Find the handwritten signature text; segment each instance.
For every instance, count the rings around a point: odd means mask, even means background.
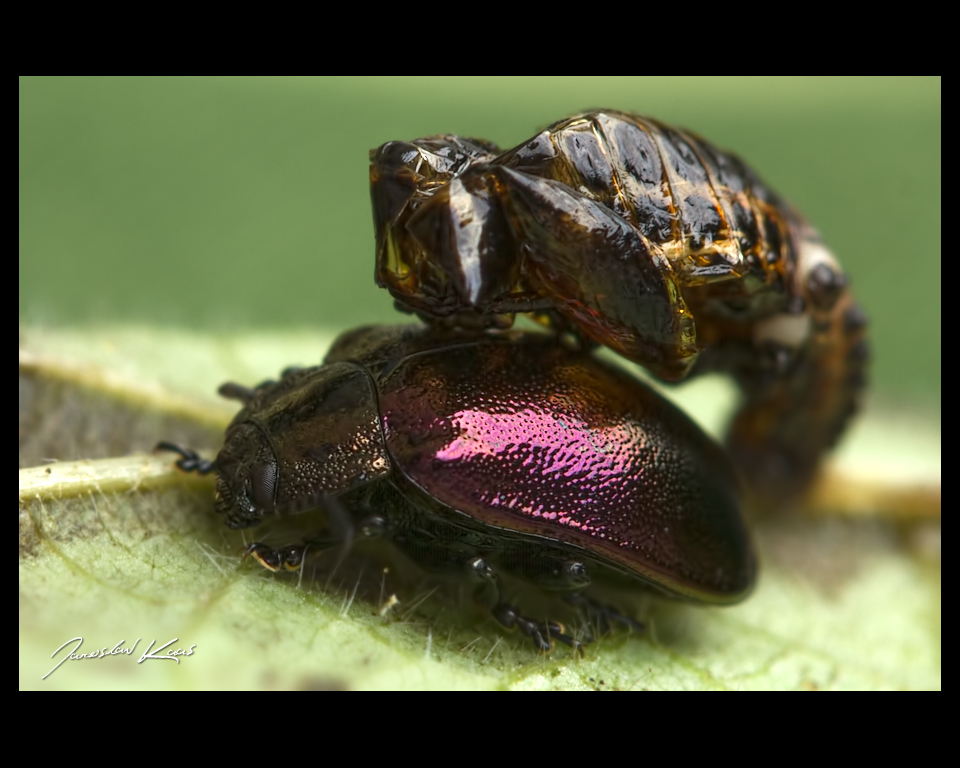
[[[65,662],[89,659],[100,659],[115,656],[125,656],[134,657],[135,651],[141,640],[139,637],[132,647],[125,647],[125,639],[121,640],[111,648],[108,646],[84,653],[77,653],[85,640],[78,636],[67,641],[54,651],[50,658],[54,658],[69,645],[75,643],[73,647],[63,655],[53,668],[44,675],[41,679],[45,680]],[[179,664],[182,657],[192,656],[198,644],[192,644],[188,649],[178,648],[169,648],[179,640],[175,637],[165,644],[154,650],[156,640],[151,641],[149,645],[136,662],[140,664],[149,659],[166,660],[171,660]]]

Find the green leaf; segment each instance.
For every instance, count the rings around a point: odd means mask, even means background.
[[[175,471],[171,455],[146,453],[157,439],[173,439],[214,453],[233,408],[212,394],[225,379],[254,384],[291,364],[317,364],[333,336],[306,331],[261,336],[193,335],[150,328],[102,327],[76,332],[22,329],[20,343],[20,461],[20,477],[19,686],[25,688],[641,689],[899,689],[940,688],[940,614],[939,425],[869,412],[841,455],[840,473],[865,467],[885,467],[886,483],[936,483],[936,513],[924,518],[922,502],[896,522],[857,508],[858,515],[763,515],[753,522],[762,568],[756,592],[740,606],[718,609],[649,600],[639,607],[649,628],[645,635],[615,633],[585,647],[582,657],[562,647],[541,655],[518,633],[509,633],[403,562],[380,560],[390,552],[355,552],[342,563],[322,557],[312,573],[272,575],[240,556],[248,538],[223,526],[212,511],[212,480]],[[43,679],[75,641],[51,658],[58,646],[82,636],[79,653],[137,645],[135,653],[67,661]],[[699,414],[722,411],[722,394],[708,386],[678,395]],[[139,658],[154,639],[154,649],[176,638],[170,649],[194,650],[177,661]]]

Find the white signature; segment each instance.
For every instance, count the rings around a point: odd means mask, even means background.
[[[71,660],[94,659],[125,655],[132,657],[141,640],[139,637],[132,647],[123,647],[126,640],[121,640],[112,648],[106,647],[86,653],[77,653],[83,642],[83,637],[75,637],[65,642],[51,654],[51,658],[56,657],[64,648],[72,643],[77,644],[45,675],[40,679],[44,680],[54,672],[66,661]],[[138,665],[148,659],[172,660],[180,664],[180,657],[192,656],[197,646],[193,644],[186,650],[179,648],[167,650],[170,646],[177,642],[179,638],[174,638],[154,651],[155,639],[150,644],[137,661]],[[160,654],[165,650],[166,654]]]

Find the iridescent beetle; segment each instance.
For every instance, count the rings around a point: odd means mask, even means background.
[[[178,451],[182,470],[217,473],[216,507],[231,528],[255,526],[266,517],[324,509],[331,526],[298,543],[277,548],[254,542],[246,551],[270,570],[299,570],[308,551],[340,546],[362,536],[382,536],[428,570],[469,576],[494,618],[506,627],[517,627],[542,651],[556,640],[578,647],[580,640],[557,621],[532,617],[509,601],[501,577],[508,574],[562,596],[604,633],[612,622],[642,629],[634,619],[598,601],[593,589],[602,584],[650,590],[675,598],[716,605],[741,601],[754,586],[756,564],[749,537],[740,514],[739,492],[727,454],[681,411],[633,377],[583,351],[570,350],[543,332],[464,336],[441,329],[403,326],[361,328],[340,335],[320,367],[286,370],[279,381],[267,381],[253,388],[226,383],[219,392],[244,404],[227,431],[224,446],[213,463],[168,442],[157,447]]]
[[[774,503],[793,497],[809,484],[821,456],[841,434],[865,387],[866,318],[850,296],[845,277],[815,231],[737,158],[693,135],[642,117],[605,109],[564,119],[505,153],[489,142],[448,135],[385,144],[371,153],[371,188],[376,231],[377,281],[395,296],[398,306],[430,322],[465,328],[509,327],[515,313],[531,313],[553,326],[610,347],[669,383],[717,370],[733,376],[746,396],[727,437],[731,456],[752,489]]]

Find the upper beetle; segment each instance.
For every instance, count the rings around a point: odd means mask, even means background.
[[[611,621],[637,626],[632,619],[597,602],[590,592],[594,579],[637,585],[677,598],[727,605],[745,597],[754,584],[755,560],[740,514],[737,481],[725,453],[678,409],[632,377],[586,352],[568,349],[546,334],[514,332],[467,337],[424,327],[372,327],[342,334],[320,367],[291,370],[252,389],[229,383],[220,392],[243,402],[214,463],[182,450],[181,468],[217,472],[216,506],[233,528],[256,525],[264,517],[324,508],[340,533],[319,533],[303,543],[277,548],[255,543],[247,550],[269,569],[299,568],[307,547],[331,546],[351,535],[382,535],[428,570],[459,570],[475,579],[495,618],[506,627],[517,626],[542,650],[555,639],[572,645],[577,641],[560,623],[528,617],[505,596],[499,574],[508,573],[563,595],[603,628]]]
[[[386,144],[371,152],[370,180],[376,233],[377,282],[392,292],[399,306],[431,322],[465,328],[510,325],[514,313],[534,313],[540,320],[612,348],[667,382],[714,370],[733,375],[746,396],[727,437],[733,459],[752,489],[775,503],[796,495],[808,485],[821,456],[843,430],[863,391],[868,348],[864,339],[865,317],[850,296],[845,276],[815,230],[738,159],[694,135],[647,118],[604,109],[574,116],[556,123],[515,148],[503,151],[489,142],[446,135]]]

